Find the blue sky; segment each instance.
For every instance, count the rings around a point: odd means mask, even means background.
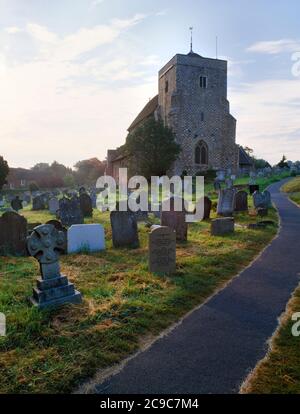
[[[228,93],[232,113],[237,119],[237,142],[252,147],[258,157],[263,157],[275,164],[284,152],[290,160],[300,159],[300,40],[299,27],[300,5],[296,0],[257,1],[233,0],[184,0],[0,0],[0,152],[12,166],[29,167],[38,162],[59,161],[71,166],[78,160],[96,156],[105,159],[107,149],[121,145],[125,141],[127,127],[149,98],[157,94],[157,72],[174,54],[189,52],[189,26],[194,26],[194,50],[204,56],[215,57],[215,36],[219,38],[219,57],[227,59],[229,63]]]

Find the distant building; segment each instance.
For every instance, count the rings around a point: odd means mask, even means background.
[[[128,128],[128,132],[131,132],[149,118],[162,119],[165,124],[172,128],[177,141],[181,146],[182,150],[177,160],[167,174],[171,175],[180,175],[184,172],[191,175],[211,169],[218,170],[229,170],[233,173],[237,173],[242,168],[250,168],[250,158],[236,143],[236,120],[230,113],[229,103],[227,99],[227,61],[217,59],[205,58],[193,52],[191,47],[191,51],[187,55],[177,54],[159,71],[158,80],[158,95],[150,100]],[[107,159],[108,164],[107,173],[117,178],[117,172],[120,167],[126,167],[126,158],[121,147],[116,150],[108,150]]]

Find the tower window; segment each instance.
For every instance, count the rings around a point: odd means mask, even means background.
[[[205,90],[207,87],[207,77],[205,76],[200,76],[199,81],[200,88],[204,88]]]
[[[169,88],[169,85],[168,80],[166,80],[165,85],[165,93],[167,93]]]
[[[201,141],[196,145],[195,150],[195,164],[204,165],[208,165],[208,149],[207,144],[203,141]]]
[[[204,112],[201,112],[201,122],[205,121],[204,120]]]

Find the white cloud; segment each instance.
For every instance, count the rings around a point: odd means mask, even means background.
[[[14,34],[18,33],[22,31],[23,30],[16,26],[10,26],[12,27],[8,27],[4,29],[5,32],[9,34]]]
[[[231,103],[232,111],[237,120],[237,140],[240,144],[249,146],[254,148],[256,156],[263,157],[273,163],[278,162],[281,155],[284,154],[290,159],[295,160],[300,159],[300,131],[299,127],[300,111],[300,79],[275,79],[240,85],[238,89],[232,89],[229,94]]]
[[[91,6],[89,7],[93,8],[96,7],[104,2],[104,0],[95,0],[91,2]]]
[[[300,51],[300,40],[294,39],[279,39],[281,40],[264,41],[260,41],[255,43],[246,49],[249,52],[261,53],[272,54],[277,54],[285,52],[289,52]]]

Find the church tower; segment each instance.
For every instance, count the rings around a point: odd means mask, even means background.
[[[165,124],[172,128],[178,142],[181,146],[182,152],[170,173],[180,175],[184,172],[191,175],[210,169],[221,170],[231,170],[234,174],[238,169],[238,147],[236,143],[236,120],[230,113],[229,104],[227,97],[227,62],[223,60],[206,58],[194,53],[191,46],[191,50],[187,55],[179,54],[175,55],[159,72],[158,112]]]

